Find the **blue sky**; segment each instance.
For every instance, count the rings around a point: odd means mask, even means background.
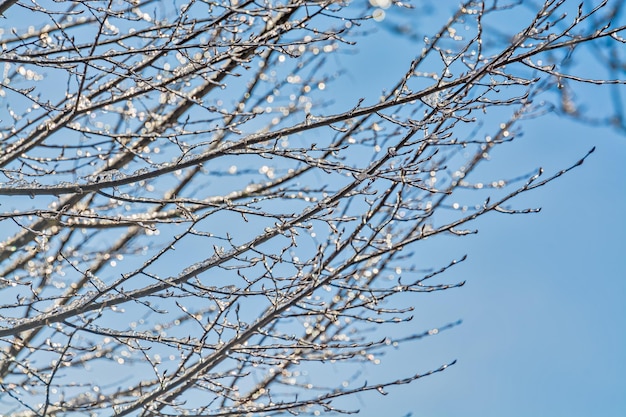
[[[467,254],[468,260],[447,273],[446,281],[466,281],[464,288],[422,295],[412,322],[397,326],[396,333],[418,332],[462,319],[463,324],[432,337],[387,352],[379,365],[363,370],[369,382],[401,378],[433,369],[457,359],[457,363],[445,371],[408,385],[388,389],[389,395],[364,394],[342,403],[351,409],[361,409],[361,416],[427,416],[440,417],[465,416],[569,416],[622,416],[626,414],[626,288],[626,217],[626,138],[607,126],[586,126],[550,115],[523,123],[524,136],[497,148],[476,174],[485,178],[514,177],[544,167],[547,176],[573,164],[595,146],[596,150],[581,166],[552,183],[517,198],[513,204],[516,208],[541,207],[541,213],[522,215],[491,214],[472,224],[480,233],[462,238],[432,238],[419,245],[419,257],[436,269]],[[334,105],[313,112],[318,116],[348,109],[362,96],[368,104],[376,101],[383,90],[395,84],[422,45],[414,41],[403,41],[370,22],[364,28],[374,31],[359,39],[354,53],[330,57],[328,73],[342,69],[347,72],[328,86],[323,97],[333,99]],[[418,22],[426,31],[443,25],[456,2],[444,1]],[[586,102],[593,113],[607,107],[605,95],[584,87]],[[505,25],[522,27],[529,15],[519,14]],[[191,264],[200,253],[190,250],[180,264]],[[486,116],[485,123],[496,125],[501,121]],[[331,367],[328,378],[335,378]]]
[[[492,152],[492,161],[485,163],[484,172],[504,175],[506,171],[521,174],[543,167],[547,175],[572,165],[594,146],[596,150],[584,164],[551,184],[520,197],[514,203],[515,208],[542,207],[541,213],[527,215],[491,215],[476,222],[480,234],[460,239],[431,240],[423,248],[436,265],[468,253],[468,260],[449,274],[451,281],[467,280],[465,287],[440,294],[425,294],[421,305],[416,306],[416,318],[407,328],[416,331],[462,319],[462,325],[431,338],[410,344],[387,354],[373,374],[390,379],[408,376],[404,371],[427,371],[457,358],[457,364],[447,370],[409,385],[389,389],[389,395],[367,394],[352,403],[365,416],[403,416],[407,414],[442,417],[455,416],[623,416],[626,411],[626,383],[623,376],[626,371],[626,244],[626,144],[624,136],[606,126],[588,126],[549,115],[523,124],[524,136]],[[359,97],[373,97],[404,72],[412,56],[411,46],[380,29],[359,41],[357,56],[342,56],[338,63],[348,70],[344,82],[333,86],[337,107],[351,104]],[[595,89],[584,98],[593,112],[607,105]],[[445,21],[445,5],[434,14],[440,18],[429,20],[433,27]]]
[[[587,126],[550,115],[523,124],[524,136],[492,152],[492,160],[483,166],[485,174],[526,173],[543,166],[548,175],[572,165],[595,145],[597,149],[584,164],[551,184],[519,197],[514,204],[515,208],[542,207],[541,213],[526,215],[491,215],[476,222],[480,234],[460,239],[431,240],[424,248],[428,256],[443,263],[468,253],[468,260],[448,275],[450,281],[468,280],[464,287],[439,294],[425,294],[421,305],[416,306],[416,319],[409,327],[414,331],[462,319],[462,325],[431,338],[406,346],[384,357],[376,373],[391,379],[399,377],[408,369],[426,371],[457,358],[458,363],[444,372],[406,386],[389,389],[389,396],[363,395],[358,406],[364,416],[467,416],[623,416],[626,412],[626,292],[626,144],[624,136],[605,126]],[[362,40],[358,55],[341,59],[349,71],[351,83],[339,96],[354,94],[364,96],[368,88],[384,88],[389,74],[402,74],[411,57],[406,44],[380,30]],[[606,107],[606,101],[595,90],[584,97],[592,111]],[[443,24],[446,5],[434,13]]]
[[[543,207],[539,214],[512,217],[494,216],[480,221],[480,234],[453,243],[449,240],[428,249],[449,254],[469,254],[468,261],[452,275],[468,281],[464,287],[453,292],[425,296],[421,326],[434,326],[458,319],[463,319],[463,325],[403,349],[396,357],[383,360],[381,372],[392,375],[402,369],[407,359],[425,371],[454,358],[458,363],[442,374],[434,375],[407,387],[390,390],[389,397],[372,398],[365,414],[374,416],[392,408],[399,417],[411,411],[415,415],[438,416],[478,415],[485,416],[621,416],[626,410],[626,385],[624,381],[626,341],[626,264],[624,254],[626,167],[626,148],[621,137],[608,136],[594,142],[598,149],[583,166],[549,186],[518,199],[518,206]],[[541,155],[543,165],[574,160],[574,150],[560,152],[553,149]],[[560,140],[562,148],[572,147],[583,153],[589,145],[585,138]],[[538,145],[528,143],[525,155],[531,159]],[[582,130],[578,127],[569,127],[572,135]]]

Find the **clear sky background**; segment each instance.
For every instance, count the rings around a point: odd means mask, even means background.
[[[468,280],[463,288],[436,294],[425,294],[409,328],[415,331],[463,319],[462,325],[431,338],[407,345],[383,358],[376,374],[391,379],[407,376],[414,371],[428,371],[457,358],[457,364],[447,370],[406,386],[389,389],[389,395],[363,395],[355,406],[366,416],[490,416],[626,416],[626,178],[626,137],[605,126],[588,126],[547,116],[523,124],[524,136],[494,151],[483,172],[498,175],[527,173],[542,166],[549,174],[572,165],[595,145],[597,149],[583,165],[547,186],[521,196],[514,204],[515,208],[542,207],[541,213],[515,216],[493,214],[475,223],[479,234],[461,239],[434,239],[423,246],[423,256],[432,258],[433,266],[442,265],[467,253],[469,259],[446,276],[450,282]],[[340,63],[348,69],[350,82],[334,88],[339,101],[348,97],[371,97],[390,84],[388,75],[403,73],[417,48],[379,29],[360,41],[358,55],[341,57]],[[443,2],[431,9],[434,14],[418,22],[436,27],[445,22],[448,13],[457,3]],[[609,108],[603,96],[591,92],[584,97],[592,110]],[[525,23],[520,20],[504,23],[514,25]]]
[[[512,177],[543,167],[548,175],[573,164],[596,145],[596,150],[584,164],[553,183],[515,199],[515,208],[542,207],[541,213],[515,216],[490,214],[473,224],[481,232],[464,238],[428,239],[418,254],[437,268],[468,254],[468,260],[445,275],[448,282],[468,281],[463,288],[423,295],[415,313],[415,319],[404,327],[409,332],[418,332],[462,319],[463,324],[433,337],[407,344],[383,357],[381,364],[364,372],[374,381],[396,379],[431,370],[457,359],[457,364],[442,372],[404,386],[389,388],[389,395],[366,394],[350,399],[347,409],[359,408],[363,417],[451,416],[564,417],[586,416],[615,417],[626,415],[626,160],[626,137],[608,127],[584,125],[548,116],[524,124],[524,136],[495,150],[478,175]],[[326,111],[347,110],[362,96],[368,104],[375,101],[383,89],[393,85],[422,47],[393,35],[379,27],[358,41],[357,53],[341,55],[330,60],[347,73],[329,86],[326,95],[335,101]],[[437,28],[445,22],[457,1],[442,1],[415,24]],[[586,99],[592,109],[608,106],[602,95],[589,94]],[[373,21],[363,27],[369,31],[377,27]],[[523,25],[523,19],[505,24]],[[486,123],[499,123],[487,118]]]

